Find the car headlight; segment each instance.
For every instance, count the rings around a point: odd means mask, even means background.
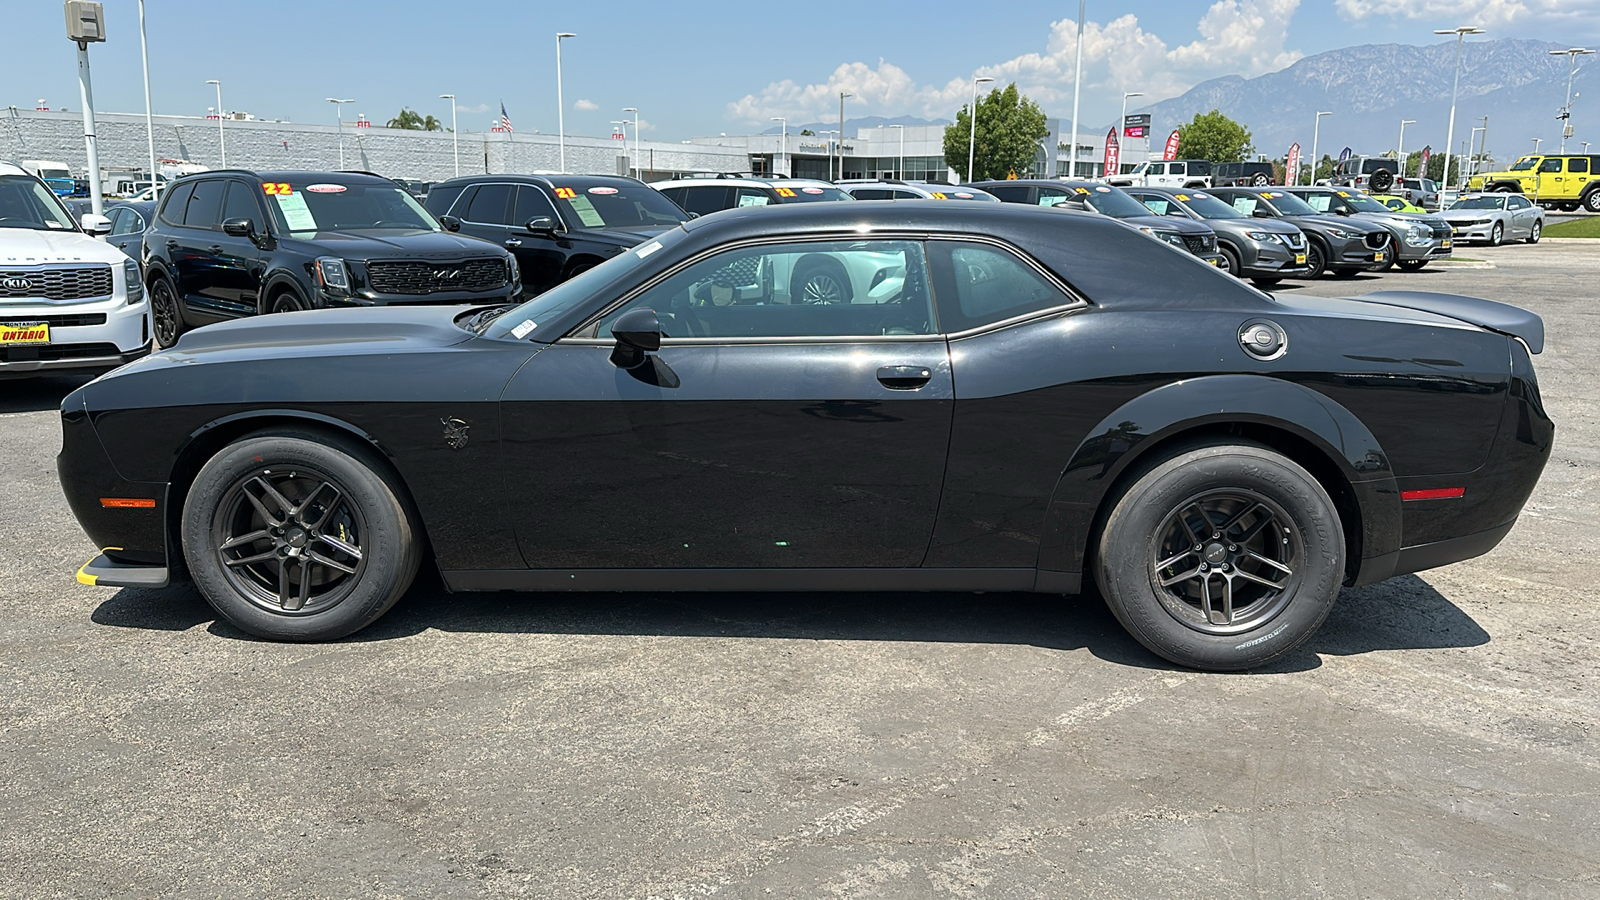
[[[516,256],[513,254],[508,257],[508,284],[514,287],[520,285],[520,267]]]
[[[126,302],[131,305],[141,300],[145,294],[140,265],[136,260],[129,259],[124,261],[124,265],[126,292]]]
[[[1247,236],[1252,239],[1261,242],[1274,242],[1278,241],[1280,236],[1274,233],[1255,231],[1247,232]]]
[[[1174,232],[1161,231],[1155,233],[1157,237],[1164,241],[1177,247],[1186,249],[1186,244],[1181,233]]]
[[[1329,228],[1329,234],[1336,238],[1343,240],[1351,240],[1360,239],[1364,237],[1362,233],[1334,228]]]
[[[1407,228],[1405,241],[1409,244],[1418,245],[1427,243],[1431,236],[1431,231],[1425,226],[1418,224],[1413,224]]]
[[[350,290],[350,279],[344,261],[333,257],[321,257],[316,260],[315,269],[320,286],[331,293],[338,294],[348,294]]]

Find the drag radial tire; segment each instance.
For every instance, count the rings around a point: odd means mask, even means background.
[[[1171,662],[1198,669],[1224,671],[1256,668],[1283,657],[1309,638],[1323,623],[1337,598],[1343,577],[1344,537],[1338,513],[1323,487],[1299,465],[1263,446],[1239,443],[1189,445],[1140,472],[1116,500],[1100,534],[1094,565],[1095,579],[1113,614],[1138,642]]]
[[[344,637],[372,623],[394,604],[412,581],[420,562],[421,546],[405,501],[367,449],[352,439],[287,429],[253,434],[223,448],[200,469],[185,501],[182,520],[182,548],[197,588],[218,613],[239,628],[258,637],[288,641],[322,641]]]

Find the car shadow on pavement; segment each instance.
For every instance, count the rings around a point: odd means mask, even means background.
[[[434,630],[450,632],[741,638],[750,637],[824,641],[885,641],[1027,645],[1060,650],[1086,649],[1096,657],[1120,665],[1163,670],[1179,669],[1145,650],[1129,637],[1095,593],[1069,598],[1027,593],[890,593],[865,595],[829,593],[544,593],[446,593],[436,574],[424,573],[391,612],[346,642],[382,642]],[[1491,637],[1466,613],[1414,574],[1369,587],[1345,590],[1325,624],[1307,645],[1260,673],[1300,672],[1320,667],[1323,655],[1346,656],[1378,651],[1467,647],[1485,644]],[[203,624],[217,637],[254,641],[251,637],[218,618],[190,584],[157,591],[124,588],[100,605],[91,616],[98,625],[182,632]]]
[[[69,393],[94,378],[95,374],[80,374],[6,378],[0,382],[4,387],[0,400],[0,413],[34,412],[59,409],[62,401]]]

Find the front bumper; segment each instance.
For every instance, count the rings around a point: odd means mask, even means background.
[[[1396,259],[1392,242],[1386,242],[1383,247],[1375,249],[1367,246],[1364,239],[1350,239],[1330,248],[1328,268],[1369,270],[1386,267]]]
[[[1491,240],[1491,233],[1496,224],[1492,221],[1468,225],[1451,222],[1453,238],[1458,241],[1482,241],[1487,242]],[[1503,228],[1503,235],[1509,230]]]
[[[131,304],[118,297],[76,303],[54,303],[31,302],[26,305],[0,305],[0,324],[50,324],[50,341],[45,344],[0,345],[0,375],[27,374],[64,370],[109,370],[150,353],[150,318],[148,302],[143,299]]]
[[[1241,273],[1247,277],[1289,277],[1309,272],[1307,246],[1303,243],[1297,248],[1275,242],[1269,243],[1249,240],[1242,243]]]
[[[374,306],[473,305],[484,305],[516,302],[521,295],[521,286],[509,284],[498,288],[480,291],[444,291],[427,294],[383,294],[365,290],[359,291],[355,294],[337,294],[324,290],[318,292],[318,308],[344,308]]]

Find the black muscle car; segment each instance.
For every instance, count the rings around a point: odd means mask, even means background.
[[[333,640],[382,616],[427,561],[452,591],[801,590],[1079,591],[1092,577],[1122,624],[1155,654],[1200,669],[1248,669],[1283,656],[1317,630],[1344,585],[1359,585],[1483,554],[1509,532],[1546,462],[1553,436],[1529,358],[1543,347],[1542,321],[1518,308],[1466,297],[1404,292],[1343,299],[1265,295],[1170,246],[1101,216],[1017,207],[908,201],[735,210],[684,223],[515,307],[317,310],[209,326],[77,390],[64,400],[60,479],[79,521],[104,552],[79,571],[88,584],[161,587],[185,571],[223,617],[255,635],[288,640]]]

